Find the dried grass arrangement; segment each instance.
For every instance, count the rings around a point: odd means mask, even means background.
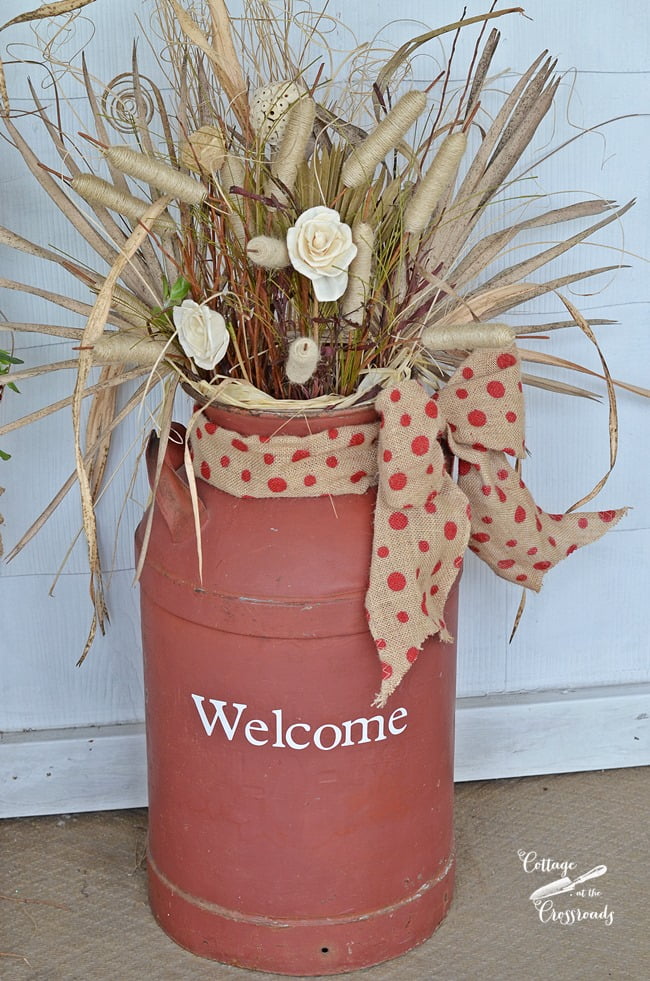
[[[0,72],[0,95],[4,130],[38,183],[97,254],[97,272],[0,227],[0,243],[61,265],[89,290],[87,303],[1,279],[2,287],[35,293],[86,319],[85,328],[12,322],[10,330],[43,332],[74,341],[76,380],[69,397],[43,411],[72,407],[77,460],[98,625],[105,619],[94,511],[113,432],[154,386],[163,386],[158,426],[165,445],[175,391],[180,383],[204,399],[296,413],[372,402],[387,382],[415,377],[437,389],[473,349],[511,344],[516,331],[500,319],[515,307],[544,294],[557,292],[567,309],[566,321],[519,326],[519,336],[577,325],[595,344],[590,324],[560,291],[619,265],[582,268],[562,277],[544,277],[544,267],[626,213],[630,205],[592,198],[554,209],[541,200],[519,220],[495,229],[492,206],[499,196],[517,190],[517,167],[551,108],[560,82],[552,59],[543,52],[512,85],[491,119],[480,104],[500,35],[493,23],[522,12],[520,8],[496,9],[425,32],[386,57],[360,47],[345,60],[356,80],[327,76],[327,51],[317,54],[327,12],[295,13],[293,1],[245,0],[243,18],[232,18],[224,0],[155,0],[168,87],[160,88],[141,74],[135,50],[128,73],[101,88],[83,62],[77,72],[94,122],[94,133],[64,133],[59,123],[56,94],[49,108],[32,87],[33,109],[61,158],[61,173],[44,166],[28,145],[10,99],[4,72]],[[411,82],[410,60],[424,44],[445,35],[450,52],[445,70],[422,87]],[[512,263],[507,259],[520,235],[552,225],[559,242]],[[62,15],[70,17],[93,0],[58,0],[10,22]],[[454,60],[456,36],[469,30],[475,37],[470,63],[461,70]],[[0,377],[0,384],[71,366],[66,361],[40,369],[27,367]],[[75,481],[71,479],[14,550],[14,555],[33,536]],[[532,374],[523,380],[566,393],[589,394],[582,389]],[[538,365],[568,364],[538,351],[519,348],[523,361]],[[614,383],[603,366],[611,403],[612,464],[616,447]],[[135,379],[141,382],[118,412],[115,392]],[[364,61],[365,90],[355,106],[348,93],[359,90],[358,63]],[[579,220],[584,227],[564,238],[556,230]],[[0,433],[35,420],[37,412],[4,427]],[[118,90],[126,78],[131,86],[128,104]],[[453,72],[466,80],[460,91],[449,83]],[[82,427],[82,404],[88,398],[92,407]]]

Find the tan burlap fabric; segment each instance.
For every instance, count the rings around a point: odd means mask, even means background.
[[[244,437],[201,416],[192,431],[191,446],[196,475],[236,497],[315,496],[365,492],[371,485],[378,485],[366,612],[382,667],[382,685],[374,703],[382,707],[418,655],[426,638],[437,633],[449,640],[444,620],[444,607],[468,546],[500,576],[537,592],[548,569],[581,546],[596,540],[619,520],[625,510],[546,515],[537,505],[507,457],[524,457],[524,409],[518,353],[514,346],[503,351],[477,350],[460,367],[444,389],[430,397],[417,381],[408,381],[383,391],[376,401],[379,423],[339,428],[308,436]],[[440,439],[444,438],[459,461],[457,484],[446,471]]]

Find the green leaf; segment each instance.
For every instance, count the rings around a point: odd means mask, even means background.
[[[177,305],[183,301],[189,292],[190,286],[190,282],[182,275],[177,278],[168,294],[168,299],[169,305]]]
[[[16,365],[24,363],[23,360],[12,356],[6,351],[0,349],[0,363],[7,364],[7,365],[12,364]]]

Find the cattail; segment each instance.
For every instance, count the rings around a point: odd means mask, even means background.
[[[470,351],[479,348],[501,348],[510,346],[514,342],[515,330],[508,325],[501,323],[469,323],[459,325],[443,327],[434,326],[427,328],[422,332],[421,339],[422,345],[431,351],[465,350]]]
[[[348,320],[356,324],[361,324],[363,320],[365,304],[367,300],[369,291],[372,266],[374,239],[374,230],[369,224],[361,222],[352,227],[352,239],[357,248],[357,252],[348,269],[348,286],[341,302],[341,314]]]
[[[427,101],[425,93],[418,90],[410,90],[404,94],[372,132],[351,152],[342,169],[342,182],[347,187],[356,187],[371,179],[377,166],[391,150],[397,146],[419,116],[426,109]]]
[[[181,146],[180,151],[180,160],[183,166],[191,171],[209,174],[218,173],[223,165],[227,153],[221,129],[210,125],[206,125],[193,132]]]
[[[306,337],[296,338],[290,345],[285,368],[286,375],[289,381],[298,384],[304,384],[312,377],[320,359],[319,347],[313,339]]]
[[[285,241],[268,236],[257,236],[250,239],[246,247],[246,254],[250,261],[256,265],[268,269],[282,269],[291,264]]]
[[[135,222],[140,221],[150,207],[149,203],[125,192],[120,191],[107,182],[91,174],[80,174],[71,179],[70,184],[75,191],[90,204],[97,205],[117,212]],[[173,235],[177,229],[176,225],[170,217],[159,217],[151,222],[152,229],[164,235]]]
[[[230,209],[229,220],[229,225],[237,241],[244,247],[246,235],[243,221],[226,196],[232,187],[240,187],[244,185],[246,173],[242,158],[228,152],[224,161],[220,174],[220,181],[225,200]]]
[[[220,173],[221,183],[226,193],[234,186],[241,186],[244,184],[246,173],[244,162],[241,157],[228,152],[225,159]]]
[[[450,135],[445,139],[426,173],[416,186],[410,201],[405,210],[404,217],[404,231],[414,234],[421,234],[428,224],[440,198],[455,178],[466,147],[467,137],[462,131]]]
[[[182,202],[192,205],[199,205],[207,194],[207,187],[176,170],[172,167],[144,154],[125,146],[110,146],[105,149],[104,154],[108,161],[117,169],[133,177],[143,180]]]
[[[282,185],[281,194],[285,187],[289,191],[293,190],[299,167],[305,157],[305,152],[312,134],[316,115],[316,106],[314,100],[305,95],[293,103],[288,111],[286,126],[276,157],[273,161],[271,169],[272,176]]]
[[[131,364],[146,367],[152,367],[164,358],[169,353],[169,342],[155,339],[148,336],[130,336],[128,332],[117,331],[99,338],[94,344],[92,355],[94,363],[99,365],[116,364]]]

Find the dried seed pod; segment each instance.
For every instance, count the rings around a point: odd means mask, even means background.
[[[450,135],[445,139],[426,173],[416,186],[404,214],[404,231],[414,234],[421,234],[428,225],[439,199],[455,178],[467,145],[467,137],[462,131]]]
[[[104,154],[111,164],[124,173],[136,178],[143,180],[182,202],[192,205],[200,205],[207,193],[207,188],[199,182],[176,170],[172,167],[144,154],[125,146],[112,146],[105,149]]]
[[[260,142],[265,143],[272,147],[278,146],[282,139],[287,125],[287,114],[292,105],[306,93],[296,83],[289,81],[282,82],[261,87],[256,90],[252,97],[250,105],[250,116],[252,126]]]
[[[410,90],[403,95],[376,128],[355,148],[347,159],[342,170],[342,181],[346,187],[356,187],[371,180],[376,167],[400,142],[419,116],[426,109],[427,101],[425,93],[418,90]]]
[[[510,346],[513,342],[515,337],[515,332],[513,328],[503,323],[474,323],[442,327],[434,326],[427,328],[422,332],[421,339],[422,345],[431,351],[443,351],[458,350],[469,351],[479,348],[502,348]]]
[[[286,244],[283,240],[267,236],[256,236],[249,241],[246,247],[246,253],[251,262],[258,266],[268,269],[279,269],[284,268],[290,264],[290,259]]]
[[[218,173],[222,168],[227,153],[221,129],[208,125],[201,127],[190,135],[186,141],[182,143],[180,150],[180,162],[190,171],[208,174]]]
[[[304,384],[312,377],[320,359],[320,349],[313,339],[306,337],[300,337],[290,343],[288,356],[285,367],[285,372],[289,381],[298,384]]]
[[[135,222],[140,221],[150,207],[149,203],[125,192],[120,191],[107,182],[91,174],[80,174],[71,179],[70,184],[75,191],[90,204],[97,205],[117,212]],[[178,230],[174,221],[169,217],[161,216],[151,222],[151,229],[163,235],[172,235]]]

